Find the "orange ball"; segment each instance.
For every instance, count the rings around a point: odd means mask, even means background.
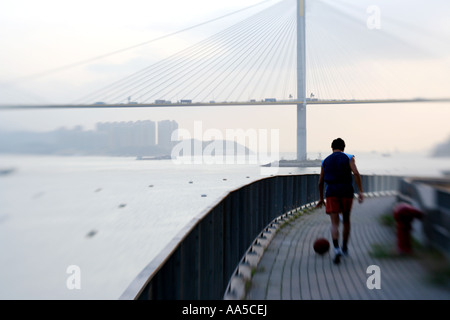
[[[324,238],[319,238],[315,240],[313,247],[315,252],[321,255],[327,253],[330,247],[330,244],[328,240]]]

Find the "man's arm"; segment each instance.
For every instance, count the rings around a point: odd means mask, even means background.
[[[350,166],[355,178],[355,182],[358,188],[359,193],[358,194],[358,199],[359,203],[362,203],[364,199],[363,192],[362,184],[362,180],[356,165],[356,161],[354,157],[352,157],[350,162]]]
[[[324,199],[324,174],[323,167],[321,167],[321,171],[319,179],[319,186],[318,184],[319,190],[319,201],[316,207],[320,208],[321,207],[325,204]]]

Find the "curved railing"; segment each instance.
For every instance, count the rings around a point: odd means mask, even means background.
[[[134,280],[120,298],[125,299],[164,299],[177,300],[222,299],[229,281],[242,257],[254,240],[271,221],[286,212],[318,200],[318,174],[296,175],[278,176],[261,179],[232,191],[194,218],[166,247],[157,257],[150,262]],[[362,176],[364,192],[377,192],[397,190],[399,177],[391,176]]]

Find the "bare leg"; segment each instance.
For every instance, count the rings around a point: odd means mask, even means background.
[[[339,246],[339,224],[340,222],[338,213],[332,213],[330,214],[331,222],[331,232],[334,248],[335,256],[333,259],[333,263],[338,264],[340,263],[340,259],[342,252]]]
[[[337,213],[330,213],[331,223],[331,234],[334,246],[336,247],[337,242],[338,244],[339,236],[339,222],[340,224],[339,218],[339,214]]]
[[[345,253],[347,250],[347,246],[350,234],[351,225],[350,222],[350,212],[345,212],[347,213],[343,213],[343,249]]]

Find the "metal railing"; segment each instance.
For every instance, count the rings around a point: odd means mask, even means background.
[[[252,243],[270,222],[284,213],[319,200],[318,185],[319,174],[293,175],[264,178],[232,191],[217,203],[200,214],[173,239],[167,246],[134,280],[120,298],[125,299],[165,299],[176,300],[187,299],[191,300],[222,299],[230,279],[235,271],[237,266]],[[366,176],[362,175],[364,192],[378,192],[397,190],[399,177],[391,176]]]

